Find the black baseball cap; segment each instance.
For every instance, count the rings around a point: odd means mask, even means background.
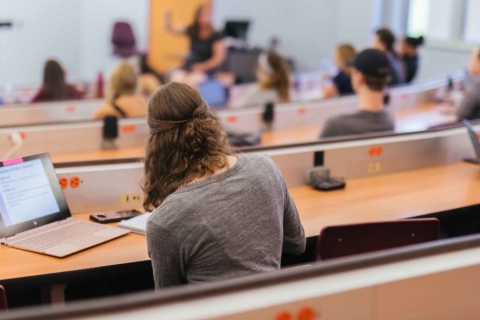
[[[363,74],[369,76],[382,78],[388,76],[390,71],[390,63],[388,58],[385,53],[379,50],[375,49],[366,49],[357,55],[355,59],[351,61],[348,64],[356,69]]]

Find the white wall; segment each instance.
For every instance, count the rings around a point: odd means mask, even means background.
[[[137,48],[142,51],[146,51],[148,42],[149,14],[149,0],[82,0],[81,37],[79,50],[81,51],[81,78],[87,80],[91,81],[95,79],[98,72],[103,71],[106,75],[120,59],[113,56],[112,47],[110,43],[114,22],[119,21],[125,21],[131,24],[136,36],[137,44]]]
[[[251,44],[265,48],[268,44],[270,39],[275,36],[280,38],[279,50],[282,54],[295,58],[299,71],[318,69],[323,58],[331,57],[337,44],[341,42],[351,42],[359,48],[365,48],[370,42],[374,21],[374,4],[378,1],[372,0],[289,0],[216,0],[214,10],[216,25],[223,26],[226,20],[233,19],[250,19],[252,23],[249,35],[249,39]]]
[[[15,27],[11,30],[0,30],[0,87],[7,84],[18,85],[38,85],[41,81],[43,62],[49,58],[58,58],[67,70],[69,81],[94,80],[98,71],[109,72],[118,60],[112,54],[110,39],[113,22],[119,20],[125,20],[131,23],[136,34],[139,50],[146,50],[148,39],[149,11],[149,0],[0,0],[0,20],[14,19]],[[266,47],[273,36],[281,38],[280,49],[282,53],[295,59],[299,70],[309,70],[318,69],[322,58],[331,57],[337,44],[343,42],[352,42],[359,50],[367,47],[371,42],[373,30],[382,24],[381,8],[393,0],[214,0],[214,10],[215,24],[221,28],[227,19],[248,19],[252,21],[250,36],[251,44]],[[419,80],[446,73],[464,67],[468,60],[469,53],[426,48],[422,52],[422,62],[420,67]],[[391,4],[399,3],[406,0],[395,0]]]
[[[46,59],[51,58],[57,59],[66,66],[70,78],[76,78],[80,59],[79,45],[80,29],[80,17],[81,1],[52,0],[43,1],[31,0],[0,0],[0,20],[13,20],[15,28],[0,30],[0,85],[36,84],[41,82],[43,66]]]
[[[94,81],[98,71],[109,72],[118,60],[112,53],[110,39],[114,21],[124,20],[131,23],[137,38],[138,47],[141,51],[146,51],[148,34],[149,0],[0,0],[0,20],[14,20],[14,29],[0,30],[0,87],[7,85],[37,85],[41,84],[43,65],[47,58],[57,58],[67,71],[68,81]]]

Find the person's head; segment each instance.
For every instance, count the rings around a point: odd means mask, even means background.
[[[356,54],[355,48],[350,44],[342,44],[337,47],[335,55],[335,63],[339,70],[341,70],[349,74],[350,74],[351,69],[347,66],[347,62],[351,61],[355,58]]]
[[[424,41],[424,38],[425,37],[421,36],[417,38],[413,37],[406,37],[402,40],[400,48],[400,51],[403,56],[412,56],[412,57],[417,55],[417,48],[422,45],[423,45]]]
[[[388,84],[390,67],[389,61],[385,53],[376,49],[367,49],[358,54],[353,63],[352,84],[354,91],[359,94],[366,91],[382,93]]]
[[[388,52],[393,53],[395,52],[395,47],[394,49],[396,39],[394,35],[390,29],[386,28],[382,28],[376,31],[374,40],[372,46],[373,49],[376,49],[384,52]]]
[[[218,170],[228,166],[228,157],[230,150],[226,135],[223,131],[219,121],[209,108],[197,90],[185,84],[173,82],[162,86],[154,93],[149,102],[147,118],[150,132],[146,146],[144,175],[142,186],[145,195],[144,206],[147,211],[159,206],[167,196],[174,192],[182,185],[195,179],[211,175]]]
[[[259,85],[261,89],[272,89],[276,90],[280,99],[285,102],[290,100],[289,88],[290,84],[289,72],[286,63],[280,55],[272,51],[273,52],[265,52],[261,54],[258,59],[256,74]]]
[[[115,68],[112,73],[109,79],[108,84],[107,100],[110,102],[114,100],[123,95],[132,95],[136,93],[137,85],[137,76],[133,67],[127,60],[122,60]]]
[[[480,48],[476,48],[478,49],[473,50],[469,66],[469,73],[472,75],[477,76],[475,75],[480,75]]]
[[[61,66],[57,61],[53,60],[47,60],[44,66],[43,81],[43,90],[45,95],[51,100],[61,100],[66,98],[67,94],[67,85],[65,81],[65,76],[64,71]]]
[[[209,5],[201,5],[197,7],[194,16],[193,29],[193,33],[195,37],[199,36],[200,29],[205,29],[211,31],[209,32],[213,32],[214,30],[212,23],[212,13],[211,6]]]

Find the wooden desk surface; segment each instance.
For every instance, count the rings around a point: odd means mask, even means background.
[[[308,186],[294,188],[290,190],[298,209],[307,236],[316,236],[325,226],[354,223],[399,219],[418,216],[472,205],[480,203],[480,170],[479,166],[463,163],[450,165],[346,181],[348,187],[344,190],[327,193],[314,190]],[[130,234],[123,237],[66,258],[60,259],[6,247],[0,245],[0,280],[22,278],[26,277],[104,267],[148,260],[145,236]],[[74,216],[80,219],[88,219],[88,213]]]
[[[427,103],[411,109],[406,109],[400,110],[395,114],[396,122],[396,130],[400,132],[406,132],[426,130],[429,127],[440,124],[455,121],[455,117],[451,114],[445,112],[445,108],[440,107],[434,103]],[[261,144],[265,146],[289,144],[317,141],[322,129],[321,126],[311,126],[307,127],[265,132],[262,136]],[[96,160],[109,159],[132,158],[143,157],[144,153],[144,146],[125,149],[111,150],[104,151],[102,150],[78,153],[58,154],[52,154],[51,156],[53,163],[63,162]]]

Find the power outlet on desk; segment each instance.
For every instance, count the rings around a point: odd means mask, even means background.
[[[128,201],[129,203],[129,195],[127,194],[122,194],[120,197],[120,202],[123,204],[127,203]]]
[[[370,163],[368,164],[368,168],[367,170],[369,174],[373,174],[378,173],[381,171],[381,163]]]
[[[136,202],[140,201],[140,195],[137,193],[132,194],[132,198],[131,196],[132,201]]]

